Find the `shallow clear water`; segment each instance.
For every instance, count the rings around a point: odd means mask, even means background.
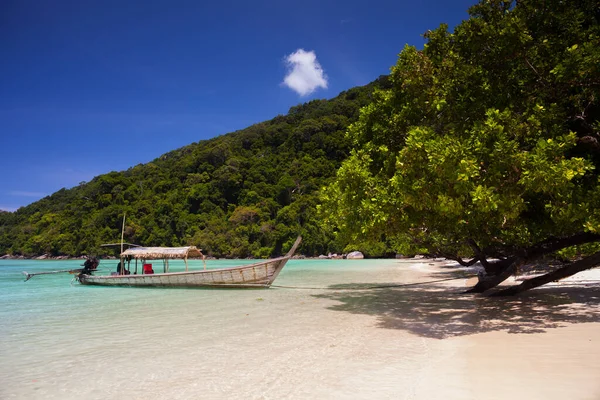
[[[301,377],[302,372],[294,369],[304,364],[314,374],[319,351],[328,351],[329,347],[304,349],[316,340],[338,341],[335,320],[345,315],[327,309],[331,301],[314,296],[332,284],[404,282],[410,275],[406,273],[409,264],[394,260],[291,260],[274,283],[280,286],[269,289],[158,289],[91,287],[71,283],[72,274],[38,275],[25,283],[22,271],[35,272],[79,268],[80,260],[58,261],[0,260],[0,399],[32,399],[187,398],[263,398],[302,397],[302,387],[291,375]],[[210,260],[207,267],[219,268],[253,262],[249,260]],[[103,260],[98,269],[115,270],[117,260]],[[170,271],[184,270],[183,262],[170,262]],[[191,261],[190,268],[202,268],[200,261]],[[289,287],[302,287],[311,289],[294,289]]]

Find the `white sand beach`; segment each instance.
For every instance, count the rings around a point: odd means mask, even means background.
[[[467,282],[465,271],[448,266],[448,262],[424,260],[326,261],[318,262],[291,261],[272,289],[241,291],[215,290],[183,290],[97,289],[55,286],[63,298],[93,304],[93,312],[84,312],[85,308],[66,310],[63,316],[52,316],[52,310],[31,319],[33,306],[20,310],[18,324],[2,328],[0,399],[337,399],[467,399],[591,400],[600,398],[600,271],[589,271],[580,276],[514,297],[496,299],[460,294]]]
[[[427,285],[362,291],[341,291],[316,296],[333,302],[323,306],[341,313],[328,316],[335,324],[319,323],[322,327],[313,348],[303,348],[297,356],[308,361],[304,367],[296,366],[296,381],[293,386],[267,397],[272,398],[457,399],[600,399],[600,284],[600,270],[585,272],[579,275],[517,297],[494,299],[460,294],[469,280],[462,279]],[[410,265],[412,282],[426,282],[457,274],[457,270],[445,268],[450,262],[428,262]]]
[[[465,309],[448,307],[439,320],[437,327],[432,326],[429,335],[435,337],[437,331],[442,340],[434,345],[439,346],[439,362],[427,372],[425,382],[416,389],[414,395],[406,398],[423,399],[432,398],[465,399],[600,399],[600,289],[600,270],[591,270],[518,296],[499,299],[471,298],[472,307]],[[460,291],[460,285],[453,281],[443,285],[452,290]],[[424,268],[434,275],[439,273],[439,266]],[[452,302],[461,302],[462,296],[457,296]],[[474,281],[470,279],[464,282],[470,285]],[[511,279],[507,284],[519,283]],[[457,320],[464,323],[462,329]]]

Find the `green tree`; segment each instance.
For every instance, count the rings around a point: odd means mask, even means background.
[[[470,9],[470,18],[450,33],[445,25],[424,35],[429,40],[422,51],[406,46],[392,70],[390,89],[377,92],[374,103],[362,109],[360,118],[347,132],[355,148],[338,172],[336,180],[323,194],[326,223],[339,226],[338,236],[351,243],[363,240],[386,240],[393,249],[402,253],[424,252],[445,256],[466,265],[480,261],[487,272],[471,291],[484,293],[515,273],[522,265],[535,262],[547,255],[592,243],[586,250],[589,257],[566,265],[551,273],[500,293],[510,295],[600,264],[600,222],[600,189],[598,172],[600,167],[600,10],[597,1],[585,0],[566,2],[558,0],[505,1],[485,0]]]

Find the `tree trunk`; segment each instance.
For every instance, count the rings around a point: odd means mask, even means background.
[[[465,267],[469,267],[475,264],[480,261],[477,257],[474,258],[468,261],[463,260],[462,258],[455,255],[443,253],[440,253],[440,257],[441,256],[447,259],[455,261],[460,265]]]
[[[511,260],[505,260],[499,263],[505,264],[503,269],[495,275],[487,275],[480,279],[478,283],[472,288],[463,293],[482,293],[498,285],[515,273],[516,269],[525,262],[521,259],[513,259]]]
[[[506,289],[501,290],[491,295],[492,296],[505,296],[514,295],[536,287],[538,287],[547,283],[571,276],[577,273],[594,267],[600,264],[600,252],[593,254],[593,255],[541,276],[526,280],[519,285],[512,286]]]
[[[486,275],[497,275],[503,272],[508,267],[513,263],[516,258],[514,256],[513,258],[505,259],[493,262],[488,262],[486,261],[481,263],[483,267],[486,272]]]
[[[587,232],[581,232],[567,237],[551,237],[528,248],[515,251],[514,256],[494,263],[482,263],[486,273],[475,286],[463,293],[482,293],[497,286],[509,277],[516,272],[517,268],[540,258],[547,254],[552,253],[565,248],[581,244],[600,241],[600,235]],[[548,281],[560,279],[560,277]],[[548,282],[537,284],[538,286]],[[571,275],[579,271],[569,274]],[[476,253],[478,248],[475,248]],[[582,268],[587,269],[592,267]],[[527,290],[528,288],[522,289]]]

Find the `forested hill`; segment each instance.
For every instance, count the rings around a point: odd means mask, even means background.
[[[345,136],[346,128],[358,118],[360,108],[369,103],[374,89],[388,85],[388,77],[381,77],[371,84],[351,89],[330,100],[315,100],[291,108],[287,114],[226,135],[192,144],[165,154],[149,163],[132,167],[126,171],[109,173],[70,189],[63,189],[39,201],[11,213],[0,213],[0,254],[32,256],[46,254],[54,256],[62,255],[103,254],[99,244],[119,242],[123,216],[126,212],[125,241],[150,246],[198,245],[211,255],[237,257],[266,257],[281,254],[300,233],[303,237],[301,252],[308,255],[340,250],[344,243],[334,243],[330,232],[316,218],[317,191],[328,183],[349,153],[350,145]]]

